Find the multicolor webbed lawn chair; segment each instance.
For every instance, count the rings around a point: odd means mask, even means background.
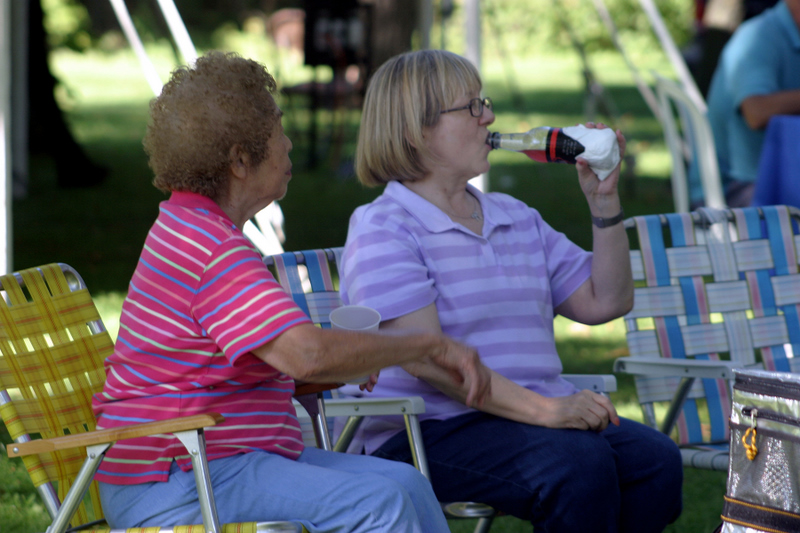
[[[338,290],[338,265],[341,259],[342,247],[285,253],[264,257],[264,262],[287,293],[291,295],[296,304],[309,316],[314,324],[324,329],[331,329],[329,314],[342,305]],[[316,418],[304,428],[304,441],[313,442],[320,435],[328,439],[333,425],[333,419],[338,416],[351,417],[336,442],[329,447],[336,451],[345,451],[364,416],[393,415],[404,415],[412,439],[411,446],[418,450],[422,457],[414,460],[418,468],[427,476],[427,463],[424,458],[424,449],[416,443],[422,443],[417,415],[424,412],[424,403],[420,397],[373,400],[340,398],[334,391],[325,395],[324,407],[327,417],[324,422]]]
[[[21,457],[53,521],[47,533],[62,533],[70,527],[86,523],[91,515],[96,521],[80,531],[109,532],[110,528],[105,526],[96,483],[92,479],[108,447],[118,440],[162,433],[174,433],[188,449],[193,464],[204,524],[146,529],[150,533],[232,532],[305,531],[298,523],[270,522],[219,525],[206,463],[203,429],[221,422],[224,417],[213,413],[97,431],[91,405],[92,395],[102,390],[105,380],[104,361],[113,351],[113,343],[103,325],[93,301],[82,279],[74,269],[64,264],[52,264],[0,276],[0,390],[0,413],[14,443],[8,446],[9,457]],[[142,532],[142,528],[128,530]]]
[[[615,361],[615,371],[635,374],[638,398],[647,423],[674,437],[681,447],[685,466],[727,471],[732,369],[748,365],[789,372],[800,371],[800,331],[800,277],[798,263],[800,209],[780,205],[757,208],[712,210],[702,209],[692,213],[641,216],[625,220],[626,228],[634,230],[639,249],[632,246],[631,258],[636,286],[634,308],[625,318],[630,356]]]

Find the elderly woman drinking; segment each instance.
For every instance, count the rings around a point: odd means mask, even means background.
[[[446,521],[426,479],[410,466],[371,457],[356,457],[304,447],[292,401],[295,379],[311,382],[340,382],[396,364],[417,376],[434,366],[470,390],[468,402],[479,406],[489,393],[489,373],[473,350],[432,331],[402,337],[316,329],[278,285],[240,229],[260,209],[285,195],[292,175],[291,144],[281,125],[281,112],[272,96],[276,83],[261,64],[234,55],[214,52],[198,59],[194,66],[177,69],[151,107],[151,118],[144,142],[157,187],[170,194],[147,237],[125,299],[115,351],[107,360],[107,383],[93,401],[99,428],[112,428],[130,423],[208,412],[221,412],[226,421],[206,433],[209,468],[220,518],[223,522],[297,520],[310,531],[447,531]],[[110,449],[97,474],[105,513],[113,527],[139,527],[202,522],[188,457],[176,439],[155,436],[121,441]]]
[[[372,395],[385,396],[422,395],[427,402],[422,429],[434,490],[441,501],[480,501],[533,523],[536,532],[659,532],[680,513],[682,471],[680,453],[670,438],[644,425],[619,417],[608,397],[576,388],[561,377],[562,367],[554,339],[553,320],[556,313],[587,325],[609,321],[629,311],[634,298],[628,246],[618,189],[619,166],[602,182],[582,158],[576,161],[578,180],[588,203],[587,226],[593,223],[593,253],[582,250],[546,222],[536,210],[503,193],[483,193],[468,183],[470,179],[489,170],[487,137],[494,118],[490,99],[482,97],[479,73],[466,59],[442,50],[426,50],[393,57],[376,71],[367,89],[356,156],[356,171],[361,182],[369,186],[386,185],[382,195],[352,214],[345,251],[341,291],[344,302],[375,307],[383,318],[382,329],[443,333],[476,348],[492,373],[492,394],[482,406],[470,406],[468,390],[435,367],[415,376],[398,367],[384,370]],[[402,426],[374,420],[363,428],[367,454],[407,461],[410,454]],[[625,138],[617,131],[619,147],[624,151]]]

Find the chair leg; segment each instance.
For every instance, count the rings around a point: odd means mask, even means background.
[[[321,449],[329,451],[333,450],[330,434],[327,424],[327,417],[325,409],[324,397],[322,392],[318,392],[314,394],[305,394],[297,396],[296,399],[303,407],[307,412],[312,420],[317,446]]]
[[[205,442],[203,429],[178,432],[174,434],[183,444],[189,453],[192,463],[203,521],[206,533],[221,533],[222,531],[217,513],[215,502],[212,489],[209,469],[205,451]]]
[[[60,503],[53,484],[48,482],[36,487],[36,489],[51,519],[54,519],[58,511]]]
[[[106,443],[86,447],[87,457],[56,514],[51,525],[47,530],[48,533],[62,533],[66,531],[75,512],[82,501],[101,462],[107,450],[111,445],[110,443]]]
[[[655,410],[652,403],[642,403],[640,405],[642,412],[643,418],[647,425],[651,427],[660,431],[659,425],[655,414]]]
[[[493,521],[495,517],[491,516],[489,517],[484,517],[479,519],[477,523],[475,528],[474,533],[488,533],[491,527]]]
[[[694,377],[682,378],[678,388],[676,391],[660,429],[662,433],[669,435],[671,432],[681,412],[681,411],[695,381]]]
[[[406,414],[404,417],[406,427],[414,465],[426,478],[430,480],[430,473],[428,465],[427,458],[422,438],[421,429],[418,416],[414,414]]]
[[[315,417],[315,422],[318,427],[318,434],[321,441],[319,444],[322,449],[329,451],[333,449],[331,436],[327,422],[328,421],[326,411],[324,397],[322,391],[316,394],[317,414]]]
[[[349,416],[333,448],[334,451],[339,452],[346,453],[353,438],[364,418],[361,416]]]

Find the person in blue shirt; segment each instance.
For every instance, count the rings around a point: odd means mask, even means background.
[[[782,0],[772,8],[744,22],[736,31],[724,48],[712,80],[708,97],[708,117],[713,134],[726,202],[731,207],[748,206],[752,198],[766,126],[772,116],[783,114],[800,114],[800,0]],[[692,205],[699,205],[703,197],[700,180],[691,180],[690,191]]]

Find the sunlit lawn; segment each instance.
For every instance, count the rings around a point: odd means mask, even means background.
[[[164,196],[150,185],[151,175],[140,147],[151,93],[131,53],[83,55],[62,52],[55,55],[53,65],[68,87],[62,95],[76,134],[93,158],[111,171],[103,186],[85,190],[57,190],[51,164],[45,158],[31,161],[30,196],[14,203],[14,267],[21,268],[57,261],[72,264],[84,276],[97,301],[108,328],[116,336],[120,306],[144,238]],[[380,191],[362,189],[353,178],[351,162],[358,118],[356,110],[338,114],[340,137],[332,138],[332,114],[320,112],[319,167],[308,169],[308,145],[305,135],[310,117],[305,102],[282,99],[287,128],[294,141],[295,176],[282,206],[286,218],[287,250],[343,245],[349,215],[355,207],[374,198]],[[494,128],[499,131],[522,131],[537,125],[564,126],[588,119],[583,115],[584,95],[580,64],[572,54],[516,59],[513,65],[519,94],[512,92],[499,61],[484,60],[485,93],[494,99],[497,118]],[[668,159],[658,125],[634,87],[622,61],[610,53],[593,57],[593,65],[619,110],[620,117],[597,117],[623,129],[636,165],[628,165],[622,187],[624,207],[628,215],[672,210],[667,176]],[[548,221],[583,247],[591,247],[591,230],[586,206],[571,166],[534,164],[516,153],[494,153],[489,188],[514,195],[540,210]],[[620,320],[591,328],[560,319],[556,321],[556,336],[567,373],[611,373],[614,358],[625,354],[624,326]],[[15,533],[43,530],[42,512],[18,463],[0,457],[0,532]],[[721,508],[725,474],[687,471],[684,515],[668,532],[707,532],[715,528]],[[621,415],[641,419],[631,380],[619,375],[619,391],[611,395]],[[499,518],[492,531],[512,533],[531,530],[529,526],[514,518]],[[275,71],[294,83],[308,76],[308,72],[284,61]],[[171,56],[162,50],[155,53],[156,63],[165,80],[171,66]],[[268,48],[250,47],[268,64],[276,59]],[[453,531],[471,531],[471,521],[451,522]],[[664,69],[663,60],[651,64]]]

